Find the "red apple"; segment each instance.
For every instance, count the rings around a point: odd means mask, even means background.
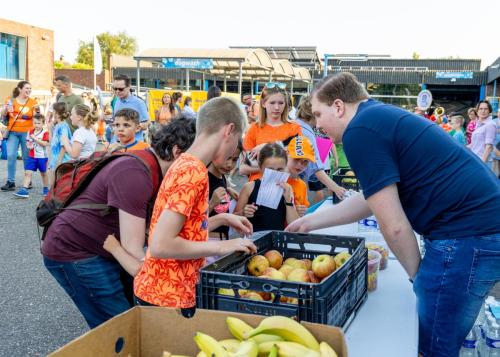
[[[287,278],[288,281],[301,282],[308,282],[310,281],[309,276],[307,270],[301,268],[297,268],[297,269],[292,270],[289,274]]]
[[[312,265],[312,270],[315,275],[320,279],[324,278],[332,273],[336,270],[336,264],[334,259],[331,255],[323,254],[318,256],[313,260]]]
[[[271,251],[267,251],[264,255],[269,262],[270,267],[277,269],[278,269],[282,266],[283,262],[283,257],[281,253],[279,251],[275,250],[269,250]]]
[[[308,272],[309,278],[311,283],[319,283],[320,281],[316,276],[313,271],[309,270]]]
[[[251,275],[258,276],[262,275],[264,271],[268,268],[269,268],[269,263],[267,259],[264,256],[260,255],[254,255],[249,261],[247,265],[248,270]]]

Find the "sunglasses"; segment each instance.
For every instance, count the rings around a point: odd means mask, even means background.
[[[286,88],[286,83],[274,82],[268,82],[265,84],[265,88],[271,89],[276,88],[283,90],[287,89]]]
[[[115,91],[120,91],[120,92],[125,90],[127,87],[121,87],[123,88],[116,87],[111,88]]]

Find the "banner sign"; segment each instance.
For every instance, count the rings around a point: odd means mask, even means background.
[[[207,59],[185,58],[163,58],[162,61],[163,67],[169,69],[200,69],[202,70],[213,69],[213,59]]]
[[[473,79],[473,72],[468,71],[464,72],[447,72],[439,71],[441,72],[436,72],[436,78],[439,79]]]

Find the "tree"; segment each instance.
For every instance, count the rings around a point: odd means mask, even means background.
[[[417,60],[420,59],[420,55],[416,52],[413,52],[412,56],[412,60],[413,59]]]
[[[133,55],[137,49],[137,43],[136,39],[127,35],[126,32],[122,31],[117,34],[113,34],[106,32],[97,35],[97,39],[101,48],[103,68],[109,68],[111,54]],[[76,61],[78,62],[87,64],[93,67],[93,41],[88,42],[80,41]]]

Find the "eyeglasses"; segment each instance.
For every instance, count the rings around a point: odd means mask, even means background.
[[[265,84],[265,88],[271,89],[276,88],[283,90],[287,89],[286,88],[286,83],[274,82],[268,82]]]
[[[123,88],[116,87],[111,88],[115,91],[120,91],[120,92],[125,90],[127,87],[121,87]]]

